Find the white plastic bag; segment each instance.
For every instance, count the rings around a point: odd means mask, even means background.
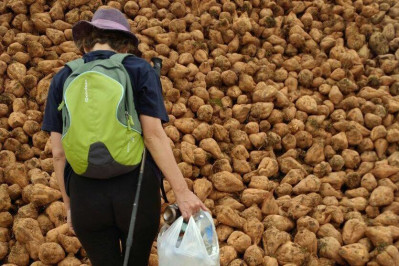
[[[179,235],[183,224],[183,217],[179,217],[168,229],[163,228],[158,236],[157,243],[157,247],[159,263],[159,266],[220,266],[219,255],[219,247],[215,227],[211,215],[207,212],[201,213],[207,217],[204,218],[209,219],[212,226],[212,237],[214,238],[213,247],[213,252],[209,255],[204,243],[204,242],[197,224],[193,217],[190,217],[188,224],[180,244],[178,242]]]

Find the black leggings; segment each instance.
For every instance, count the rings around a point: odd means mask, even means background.
[[[139,167],[133,172],[106,180],[99,180],[82,177],[73,173],[69,184],[72,222],[76,234],[87,254],[93,266],[117,266],[122,265],[125,248],[126,239],[128,232],[134,198],[136,193]],[[139,204],[134,233],[133,244],[130,253],[129,266],[147,266],[152,244],[155,237],[158,231],[160,214],[160,203],[159,182],[149,167],[145,167],[141,190]],[[122,253],[120,247],[121,240],[123,247]]]

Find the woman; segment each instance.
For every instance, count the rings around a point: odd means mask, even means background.
[[[66,66],[54,76],[49,90],[42,129],[50,132],[55,173],[59,184],[67,214],[67,221],[71,228],[76,234],[94,266],[105,265],[121,265],[123,260],[124,248],[129,225],[131,212],[136,190],[139,167],[129,173],[103,180],[87,178],[70,171],[64,171],[66,164],[65,154],[61,143],[62,121],[61,112],[56,109],[62,100],[63,86],[64,82],[71,73],[71,69]],[[169,120],[163,103],[162,92],[159,79],[152,67],[145,60],[132,56],[124,59],[123,64],[128,73],[132,83],[135,105],[142,127],[145,146],[150,153],[145,168],[132,248],[130,255],[129,265],[147,265],[152,243],[158,231],[160,210],[160,184],[156,174],[160,169],[170,184],[173,190],[182,215],[186,219],[201,209],[206,210],[205,206],[189,189],[176,163],[167,137],[163,130],[161,123]],[[94,15],[91,22],[81,21],[74,25],[72,32],[77,47],[84,53],[83,58],[85,63],[95,60],[107,59],[115,53],[124,53],[137,49],[138,39],[130,30],[129,25],[123,14],[115,9],[99,9]],[[120,249],[120,241],[123,245],[122,253]]]

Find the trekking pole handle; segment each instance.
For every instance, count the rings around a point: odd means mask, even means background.
[[[160,73],[162,68],[162,59],[157,57],[154,57],[150,60],[153,62],[155,71],[156,71],[159,77],[160,77]]]

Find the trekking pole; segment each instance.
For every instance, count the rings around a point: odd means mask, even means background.
[[[141,187],[145,165],[146,157],[146,148],[144,148],[140,169],[137,186],[135,198],[134,200],[132,213],[130,222],[129,226],[128,237],[127,235],[125,254],[124,259],[123,266],[127,266],[129,258],[130,252],[131,247],[132,247],[134,232],[135,225],[137,213]],[[160,78],[160,72],[162,65],[162,59],[153,57],[155,58],[151,59],[154,64],[154,68]]]
[[[126,247],[124,261],[123,266],[127,266],[129,258],[131,246],[132,246],[134,231],[135,224],[137,213],[139,199],[141,187],[142,180],[143,178],[143,174],[145,166],[146,154],[146,149],[144,148],[140,170],[139,174],[138,181],[135,198],[129,227],[128,235],[126,243]]]

